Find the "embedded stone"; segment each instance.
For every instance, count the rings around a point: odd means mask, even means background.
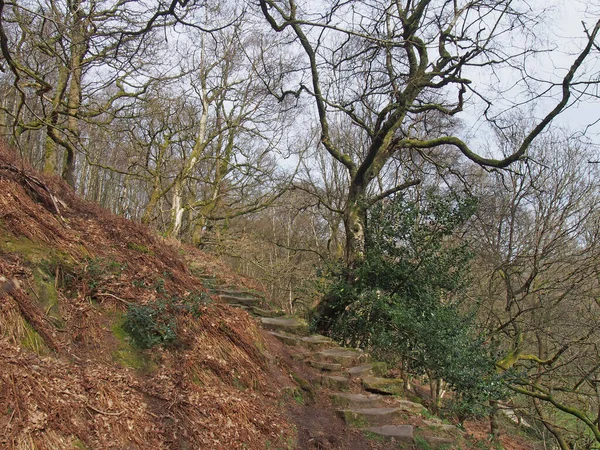
[[[456,432],[460,431],[455,425],[443,423],[441,420],[431,419],[433,420],[425,420],[424,423],[429,427],[448,432]]]
[[[259,296],[249,291],[245,290],[234,289],[222,288],[216,288],[215,290],[217,294],[223,296],[223,295],[227,296],[244,297],[253,297],[258,298]]]
[[[305,361],[309,356],[310,358],[311,354],[307,352],[301,352],[297,353],[291,354],[291,358],[296,361]]]
[[[328,349],[333,347],[337,347],[337,345],[334,341],[329,338],[325,336],[319,335],[313,335],[300,338],[301,341],[306,348],[316,351],[321,350]]]
[[[404,388],[404,382],[400,379],[390,378],[368,377],[363,377],[362,382],[363,388],[367,391],[387,395],[402,395]]]
[[[346,367],[363,362],[368,356],[361,351],[343,348],[330,348],[332,349],[323,350],[319,352],[315,353],[315,359],[322,361],[326,361],[341,364]]]
[[[413,402],[406,400],[396,400],[394,403],[395,406],[403,410],[404,411],[414,414],[421,414],[424,410],[425,408],[421,404]]]
[[[378,375],[384,375],[387,371],[387,365],[382,362],[375,362],[371,363],[362,364],[358,366],[351,367],[347,370],[349,375],[351,378]]]
[[[225,302],[230,304],[245,305],[248,307],[255,306],[260,306],[261,300],[255,297],[239,296],[220,294],[219,293],[219,297]]]
[[[255,316],[262,317],[274,318],[278,317],[282,317],[286,313],[282,310],[272,310],[264,309],[256,306],[252,306],[250,310]]]
[[[344,409],[355,409],[372,408],[382,406],[382,396],[375,394],[363,394],[341,393],[334,393],[331,397],[333,404]]]
[[[299,338],[296,336],[281,332],[270,331],[269,333],[285,344],[291,346],[296,346],[299,342]]]
[[[349,381],[346,377],[336,376],[322,375],[320,379],[320,384],[325,387],[336,390],[349,390]]]
[[[312,367],[325,371],[339,371],[343,370],[341,364],[324,362],[311,360],[306,362]]]
[[[262,317],[260,320],[264,328],[268,330],[277,331],[285,331],[296,334],[300,334],[304,335],[308,334],[308,326],[306,321],[300,319],[294,318],[285,318],[283,317],[275,318]]]
[[[372,427],[366,428],[364,431],[375,434],[375,435],[386,438],[386,440],[408,443],[414,442],[414,427],[410,425],[382,425],[384,426]]]
[[[456,444],[457,443],[456,439],[427,435],[422,435],[422,437],[429,445],[433,449],[445,449]]]
[[[379,407],[375,408],[368,408],[354,409],[336,410],[336,414],[342,418],[347,425],[357,428],[373,427],[400,423],[406,419],[405,411],[399,408],[391,407]]]

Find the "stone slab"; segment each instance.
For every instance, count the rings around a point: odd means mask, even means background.
[[[364,352],[357,350],[342,348],[330,348],[332,349],[323,350],[319,352],[315,353],[315,360],[326,361],[341,364],[346,367],[363,362],[367,359],[367,356]]]
[[[286,333],[273,331],[270,331],[269,333],[285,344],[291,346],[295,346],[299,344],[299,340],[298,336],[292,335]]]
[[[381,375],[385,374],[387,371],[387,365],[382,362],[375,362],[371,363],[367,363],[352,367],[348,368],[348,373],[351,378],[368,376]]]
[[[230,304],[239,304],[249,306],[258,306],[261,304],[261,300],[255,297],[237,296],[231,295],[219,294],[220,299],[223,301]]]
[[[271,318],[281,317],[285,315],[285,312],[281,310],[274,310],[264,309],[256,306],[252,306],[250,311],[256,316],[260,317],[264,317]]]
[[[264,317],[259,319],[266,330],[277,331],[284,331],[295,334],[304,335],[308,335],[308,326],[306,321],[300,319],[294,318],[286,318],[282,317],[276,318],[270,318]]]
[[[325,387],[332,389],[341,391],[349,389],[349,381],[346,377],[336,376],[322,375],[320,379],[320,384]]]
[[[460,432],[460,431],[455,425],[443,423],[441,420],[437,420],[433,419],[431,420],[426,420],[424,421],[425,425],[429,427],[447,432],[454,433]]]
[[[341,364],[318,361],[310,360],[306,362],[312,367],[325,371],[329,371],[333,372],[336,371],[340,371],[343,369],[342,368]]]
[[[300,339],[304,346],[310,350],[317,351],[328,349],[335,347],[337,347],[337,345],[334,341],[329,338],[325,336],[319,335],[310,335],[312,336],[307,336]]]
[[[383,405],[382,398],[380,395],[374,394],[364,394],[342,393],[334,393],[331,397],[333,404],[339,407],[347,409],[358,409],[379,407]]]
[[[368,377],[362,377],[362,386],[366,391],[380,394],[389,395],[401,395],[404,390],[404,382],[400,379],[390,378]]]
[[[368,408],[354,409],[336,410],[336,414],[340,417],[350,426],[357,428],[361,428],[388,425],[399,424],[406,419],[405,411],[399,408],[391,407],[378,407],[376,408]]]
[[[433,449],[445,449],[456,444],[458,440],[446,437],[441,437],[429,435],[422,435],[422,437],[429,445]]]
[[[224,295],[240,297],[250,297],[259,298],[260,296],[246,290],[233,289],[225,288],[214,288],[215,292],[219,295]]]
[[[412,414],[421,414],[426,408],[422,405],[418,403],[413,402],[406,400],[396,400],[393,405],[397,407],[404,411],[409,412]]]
[[[414,442],[414,427],[410,425],[382,425],[384,426],[370,427],[363,430],[386,438],[390,440],[401,442],[410,443]]]

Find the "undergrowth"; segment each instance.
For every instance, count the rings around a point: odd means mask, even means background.
[[[151,303],[141,305],[133,304],[128,306],[123,326],[123,330],[128,333],[137,347],[141,349],[149,349],[157,345],[171,346],[179,343],[176,315],[181,314],[187,314],[197,318],[201,316],[203,309],[210,299],[203,293],[193,294],[183,298],[175,296],[165,299],[160,299]]]

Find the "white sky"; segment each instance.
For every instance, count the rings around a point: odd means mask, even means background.
[[[600,15],[600,0],[594,11],[588,2],[576,0],[571,1],[559,0],[535,0],[529,3],[534,11],[538,11],[545,7],[549,9],[535,37],[554,50],[549,54],[543,54],[529,61],[527,67],[528,73],[535,75],[542,79],[560,82],[562,78],[586,43],[582,20],[590,30]],[[552,125],[567,129],[575,134],[584,135],[584,139],[600,151],[600,124],[590,125],[600,120],[600,99],[588,96],[566,110],[554,121]],[[489,139],[489,129],[481,115],[481,108],[470,108],[461,116],[466,126],[470,144],[477,151],[486,146]],[[598,79],[600,72],[600,57],[597,52],[591,56],[584,69],[578,72],[582,79]],[[541,99],[531,114],[539,119],[546,115],[557,103],[556,97],[560,92],[560,86],[553,89],[554,98]],[[511,75],[507,72],[501,81],[510,84]],[[544,89],[544,84],[538,84],[536,91]],[[589,89],[590,93],[598,92],[598,89]],[[499,99],[497,107],[501,103]]]

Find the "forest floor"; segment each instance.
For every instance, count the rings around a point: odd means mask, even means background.
[[[430,442],[418,437],[431,415],[424,411],[397,415],[416,437],[392,439],[364,431],[364,418],[349,420],[331,398],[339,390],[359,394],[365,390],[360,377],[342,375],[351,367],[342,363],[339,377],[348,379],[340,387],[329,383],[323,367],[311,362],[310,354],[320,351],[296,345],[296,337],[284,338],[268,322],[245,311],[268,314],[269,306],[263,298],[259,307],[247,308],[238,302],[261,294],[255,282],[235,275],[219,261],[198,250],[161,238],[141,225],[113,215],[77,197],[61,180],[37,173],[5,149],[0,149],[0,374],[0,449],[273,449],[499,448],[489,443],[485,423],[468,423],[465,431],[439,432],[444,438]],[[525,439],[504,434],[502,448],[520,450],[534,449]],[[395,394],[381,400],[390,409],[403,397]]]

